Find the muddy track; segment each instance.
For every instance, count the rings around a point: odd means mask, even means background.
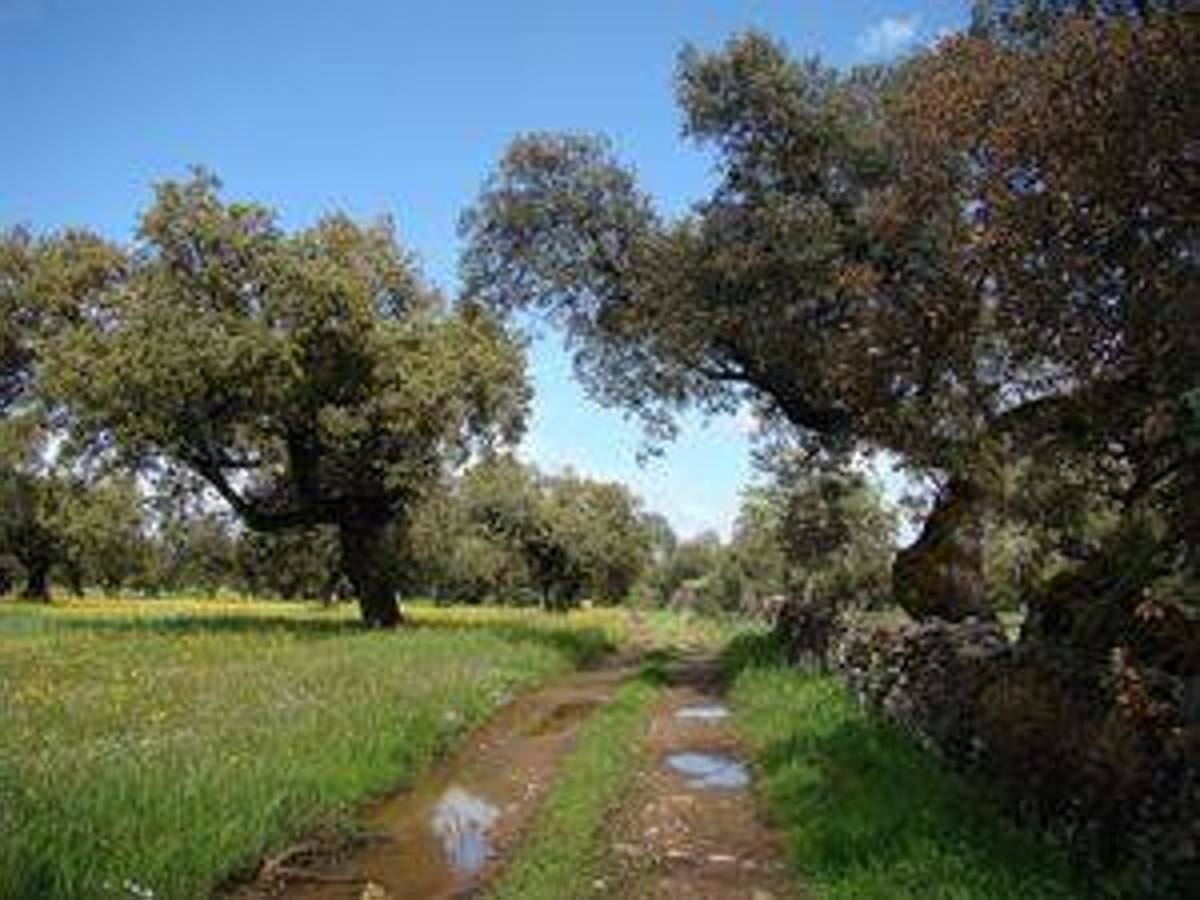
[[[421,778],[413,790],[400,792],[366,807],[360,817],[367,837],[349,847],[318,837],[263,863],[255,880],[222,895],[225,900],[263,900],[268,897],[295,900],[441,900],[477,896],[506,857],[551,786],[560,760],[572,747],[579,728],[637,669],[626,660],[595,671],[583,672],[514,699],[460,745],[452,755]]]
[[[791,900],[798,896],[784,867],[778,839],[766,825],[762,811],[751,790],[745,750],[728,721],[728,711],[722,702],[715,663],[696,657],[673,668],[670,686],[656,709],[648,737],[647,765],[637,776],[623,809],[614,819],[609,835],[616,872],[607,900]]]
[[[591,714],[611,699],[623,681],[638,674],[640,661],[655,643],[635,614],[630,651],[598,670],[582,672],[514,699],[464,741],[449,757],[421,778],[414,789],[399,792],[365,807],[360,817],[366,836],[353,843],[318,835],[263,863],[254,879],[219,894],[219,900],[454,900],[480,896],[503,866],[553,784],[558,767]],[[743,749],[727,719],[715,663],[710,658],[692,654],[671,667],[668,684],[651,720],[644,768],[636,774],[623,807],[609,818],[608,836],[613,864],[606,900],[787,900],[796,896],[785,873],[776,837],[767,829],[751,790]]]

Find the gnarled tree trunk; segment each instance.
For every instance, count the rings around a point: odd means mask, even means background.
[[[897,553],[892,572],[894,600],[916,619],[938,618],[956,622],[971,617],[991,620],[996,616],[986,599],[983,559],[985,497],[982,489],[967,477],[955,477],[941,490],[916,542]]]
[[[342,567],[353,588],[359,603],[363,621],[369,628],[393,628],[403,622],[396,593],[394,530],[392,521],[384,517],[366,516],[341,522],[338,530]]]

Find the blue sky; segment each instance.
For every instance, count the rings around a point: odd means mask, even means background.
[[[456,288],[457,220],[514,134],[532,129],[606,132],[666,212],[678,212],[703,196],[711,182],[709,159],[681,141],[671,87],[675,56],[685,41],[714,48],[736,31],[757,27],[783,39],[793,51],[841,65],[892,56],[966,22],[968,0],[647,0],[482,2],[373,0],[0,0],[0,104],[7,122],[0,146],[0,226],[22,223],[40,230],[78,224],[126,240],[155,180],[185,176],[189,165],[203,164],[225,180],[227,195],[270,203],[288,226],[302,227],[333,208],[364,217],[390,213],[430,279],[452,294]],[[745,416],[691,423],[665,456],[641,467],[636,460],[640,433],[618,413],[597,408],[581,395],[559,342],[551,337],[536,344],[531,359],[537,406],[523,453],[548,471],[569,465],[586,474],[626,481],[687,536],[709,527],[728,534],[740,489],[752,478]]]

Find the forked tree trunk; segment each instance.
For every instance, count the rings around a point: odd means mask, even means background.
[[[394,569],[395,548],[393,544],[394,532],[391,522],[374,518],[365,518],[341,523],[338,533],[343,568],[358,600],[363,621],[370,628],[394,628],[403,622],[396,594],[396,581]]]

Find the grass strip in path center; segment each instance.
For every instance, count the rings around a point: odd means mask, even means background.
[[[600,879],[606,870],[607,844],[603,829],[608,814],[618,803],[637,769],[650,710],[660,692],[661,675],[651,670],[621,687],[611,702],[597,712],[581,731],[576,745],[563,764],[553,790],[514,857],[487,895],[490,900],[582,900],[604,893]]]

